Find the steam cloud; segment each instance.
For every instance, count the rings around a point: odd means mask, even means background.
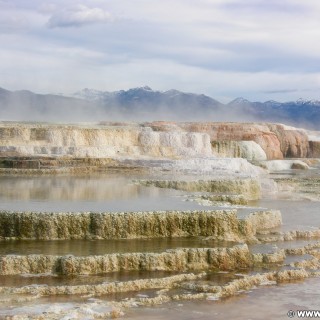
[[[49,20],[47,25],[50,28],[78,27],[87,24],[104,23],[111,21],[112,17],[110,13],[100,8],[90,8],[86,6],[82,5],[78,5],[73,7],[64,9],[53,14]]]

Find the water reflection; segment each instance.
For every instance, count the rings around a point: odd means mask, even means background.
[[[173,276],[179,272],[159,271],[120,271],[116,272],[102,274],[92,275],[62,276],[64,275],[39,274],[37,275],[32,274],[12,275],[0,275],[0,286],[9,287],[21,287],[31,285],[45,285],[56,286],[60,285],[63,286],[92,285],[99,284],[107,282],[122,281],[127,281],[139,279],[159,278],[164,277]]]
[[[78,256],[99,255],[115,253],[136,252],[161,252],[168,249],[181,248],[194,248],[225,247],[230,247],[235,244],[232,242],[209,240],[203,241],[198,237],[187,237],[185,238],[163,238],[141,239],[125,239],[103,240],[52,240],[48,241],[28,240],[12,240],[2,242],[0,248],[0,255],[15,254],[19,255],[34,254],[59,255],[65,255],[70,254]]]
[[[117,211],[191,209],[210,209],[210,207],[203,207],[194,202],[181,201],[188,194],[181,191],[144,187],[132,182],[135,177],[114,175],[93,175],[85,177],[73,176],[0,177],[0,209],[50,211]],[[182,301],[169,303],[160,307],[131,309],[126,310],[126,319],[204,319],[276,319],[287,318],[286,314],[289,309],[318,309],[316,296],[320,289],[319,279],[312,279],[303,283],[269,287],[268,289],[253,290],[221,301]],[[186,238],[162,239],[114,240],[110,241],[100,240],[34,241],[2,241],[0,248],[0,255],[9,254],[44,254],[61,255],[70,254],[81,256],[128,252],[160,252],[171,248],[190,247],[230,246],[230,243],[205,242],[198,238]],[[101,275],[72,277],[44,275],[0,276],[0,286],[51,285],[67,285],[96,284],[105,282],[170,276],[176,273],[159,271],[153,272],[137,271],[135,272],[119,272]],[[281,210],[283,217],[283,230],[310,229],[320,226],[319,202],[300,200],[269,199],[265,197],[261,200],[249,204],[255,206]],[[31,306],[38,312],[42,312],[41,304],[62,303],[65,310],[69,308],[68,302],[85,302],[89,300],[80,296],[66,297],[44,297],[30,303],[11,305],[2,311],[2,315],[18,314],[26,311],[21,309]],[[273,252],[275,245],[279,248],[304,246],[310,241],[298,240],[290,243],[274,243],[251,246],[252,252]],[[242,275],[234,273],[213,273],[200,281],[222,285]],[[102,297],[100,299],[124,299],[138,294],[152,296],[152,291],[145,291]],[[288,257],[286,263],[311,257],[306,255]],[[269,270],[241,270],[240,273],[264,272]]]
[[[320,206],[319,202],[314,202],[306,200],[298,200],[266,199],[261,199],[263,200],[251,202],[250,205],[255,206],[272,209],[279,210],[281,211],[283,224],[281,229],[284,231],[299,230],[313,230],[317,229],[320,225]]]
[[[120,200],[134,198],[138,197],[142,194],[148,193],[140,186],[131,182],[130,178],[123,176],[109,176],[111,175],[101,176],[94,175],[92,176],[47,176],[1,177],[0,184],[0,200],[7,200],[32,201],[54,201],[83,201]],[[149,196],[152,196],[156,190],[149,190]]]
[[[181,191],[142,186],[133,181],[136,176],[109,174],[94,174],[87,176],[4,176],[0,177],[0,210],[27,211],[128,211],[180,210],[189,210],[202,209],[204,208],[195,202],[185,202],[183,197],[188,193]]]

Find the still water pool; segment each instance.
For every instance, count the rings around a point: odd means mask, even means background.
[[[150,178],[146,176],[110,174],[94,174],[87,176],[0,176],[0,210],[21,211],[61,212],[68,211],[117,212],[132,211],[179,210],[201,210],[218,208],[215,206],[205,207],[194,201],[185,201],[192,193],[181,191],[141,186],[134,180]],[[200,300],[194,301],[172,301],[159,306],[130,308],[125,310],[124,318],[133,320],[140,319],[168,320],[175,319],[286,319],[288,310],[319,309],[320,280],[315,278],[300,282],[264,286],[240,293],[235,296],[217,301]],[[212,241],[208,242],[200,238],[182,238],[167,239],[111,240],[70,240],[48,241],[20,240],[0,242],[0,255],[15,255],[38,254],[83,256],[130,252],[160,252],[170,249],[185,247],[199,248],[204,247],[231,247],[234,243]],[[99,312],[111,310],[109,300],[125,301],[130,298],[140,296],[152,297],[156,295],[156,290],[144,290],[122,294],[97,297],[79,295],[75,296],[43,297],[32,300],[20,301],[4,294],[0,292],[0,319],[20,315],[22,318],[27,315],[36,318],[50,313],[53,319],[94,319]],[[67,286],[92,285],[114,281],[125,281],[137,279],[164,277],[180,273],[158,271],[144,272],[122,272],[102,275],[69,277],[63,276],[54,276],[49,274],[0,276],[0,287],[47,286]],[[253,207],[281,210],[283,218],[282,231],[297,230],[312,230],[320,227],[320,202],[307,200],[286,194],[287,197],[263,195],[262,200],[250,202],[247,212],[254,211]],[[270,271],[268,270],[238,270],[240,271],[221,273],[213,270],[205,280],[222,285],[244,274]],[[279,248],[301,247],[313,241],[298,240],[287,243],[283,242],[254,245],[250,246],[252,252],[269,252],[275,245]]]

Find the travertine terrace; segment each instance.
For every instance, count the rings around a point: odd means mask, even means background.
[[[99,319],[125,317],[129,308],[206,299],[209,303],[261,286],[320,276],[319,226],[308,220],[309,225],[303,229],[286,227],[288,215],[281,214],[280,210],[258,205],[264,199],[277,201],[279,195],[302,201],[319,201],[318,165],[320,134],[279,124],[225,123],[186,123],[156,121],[148,123],[127,123],[61,124],[0,122],[0,175],[3,179],[0,194],[9,207],[16,200],[23,205],[35,201],[38,209],[47,200],[52,207],[57,201],[80,204],[84,198],[90,206],[94,202],[101,202],[103,210],[55,210],[0,209],[0,302],[4,315],[16,319]],[[163,201],[169,209],[132,209],[119,211],[111,209],[113,202],[143,199],[137,204],[144,208],[147,195],[154,198],[149,201]],[[55,309],[43,307],[46,300],[51,302],[60,299],[64,302]],[[170,209],[172,203],[187,206],[194,204],[197,209]],[[32,303],[34,311],[26,306]],[[107,175],[117,172],[113,178]],[[82,177],[81,182],[73,177]]]
[[[317,144],[319,140],[317,134],[309,133],[304,130],[277,124],[227,123],[180,123],[168,122],[136,123],[109,123],[73,125],[3,122],[0,125],[0,149],[2,157],[9,156],[26,157],[45,156],[79,158],[106,158],[139,157],[171,158],[182,157],[213,156],[217,155],[233,157],[241,157],[255,160],[293,158],[301,158],[317,156],[318,150]]]
[[[281,226],[281,213],[277,211],[258,211],[249,215],[244,220],[239,220],[236,215],[236,210],[217,210],[215,211],[193,211],[181,212],[177,211],[157,212],[88,213],[66,213],[8,212],[0,212],[0,239],[36,239],[45,240],[68,239],[122,239],[196,236],[211,237],[219,240],[240,241],[248,241],[254,238],[257,231]]]

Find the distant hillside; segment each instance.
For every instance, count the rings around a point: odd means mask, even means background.
[[[320,130],[320,102],[313,100],[308,101],[299,99],[298,101],[281,103],[276,101],[258,102],[251,102],[242,98],[238,98],[227,104],[223,104],[212,98],[202,94],[187,93],[176,90],[171,90],[163,92],[153,90],[148,87],[142,87],[112,92],[85,89],[76,93],[70,97],[60,95],[38,94],[25,90],[13,92],[0,88],[0,120],[73,122],[82,121],[90,122],[95,121],[121,121],[125,120],[132,121],[167,120],[184,121],[233,121],[242,122],[247,121],[270,122],[278,122],[300,127]]]
[[[238,115],[246,114],[253,120],[257,121],[278,122],[291,125],[298,127],[303,127],[313,129],[320,129],[320,101],[314,100],[304,100],[300,99],[296,101],[286,102],[282,103],[274,101],[258,102],[251,102],[242,98],[237,98],[229,103],[228,106],[233,110],[234,114],[240,114]]]
[[[0,88],[0,120],[33,121],[59,121],[63,122],[72,120],[77,121],[85,120],[87,116],[89,119],[96,110],[89,101],[74,98],[48,94],[44,95],[40,94],[36,94],[32,92],[23,90],[11,92]]]
[[[74,94],[74,97],[83,99],[99,105],[102,109],[112,111],[115,115],[120,112],[120,117],[123,116],[133,120],[155,120],[159,119],[168,120],[204,120],[208,117],[213,120],[224,120],[224,105],[208,96],[181,92],[177,90],[171,90],[163,92],[159,91],[155,91],[147,87],[136,88],[111,92],[107,92],[85,89]]]

